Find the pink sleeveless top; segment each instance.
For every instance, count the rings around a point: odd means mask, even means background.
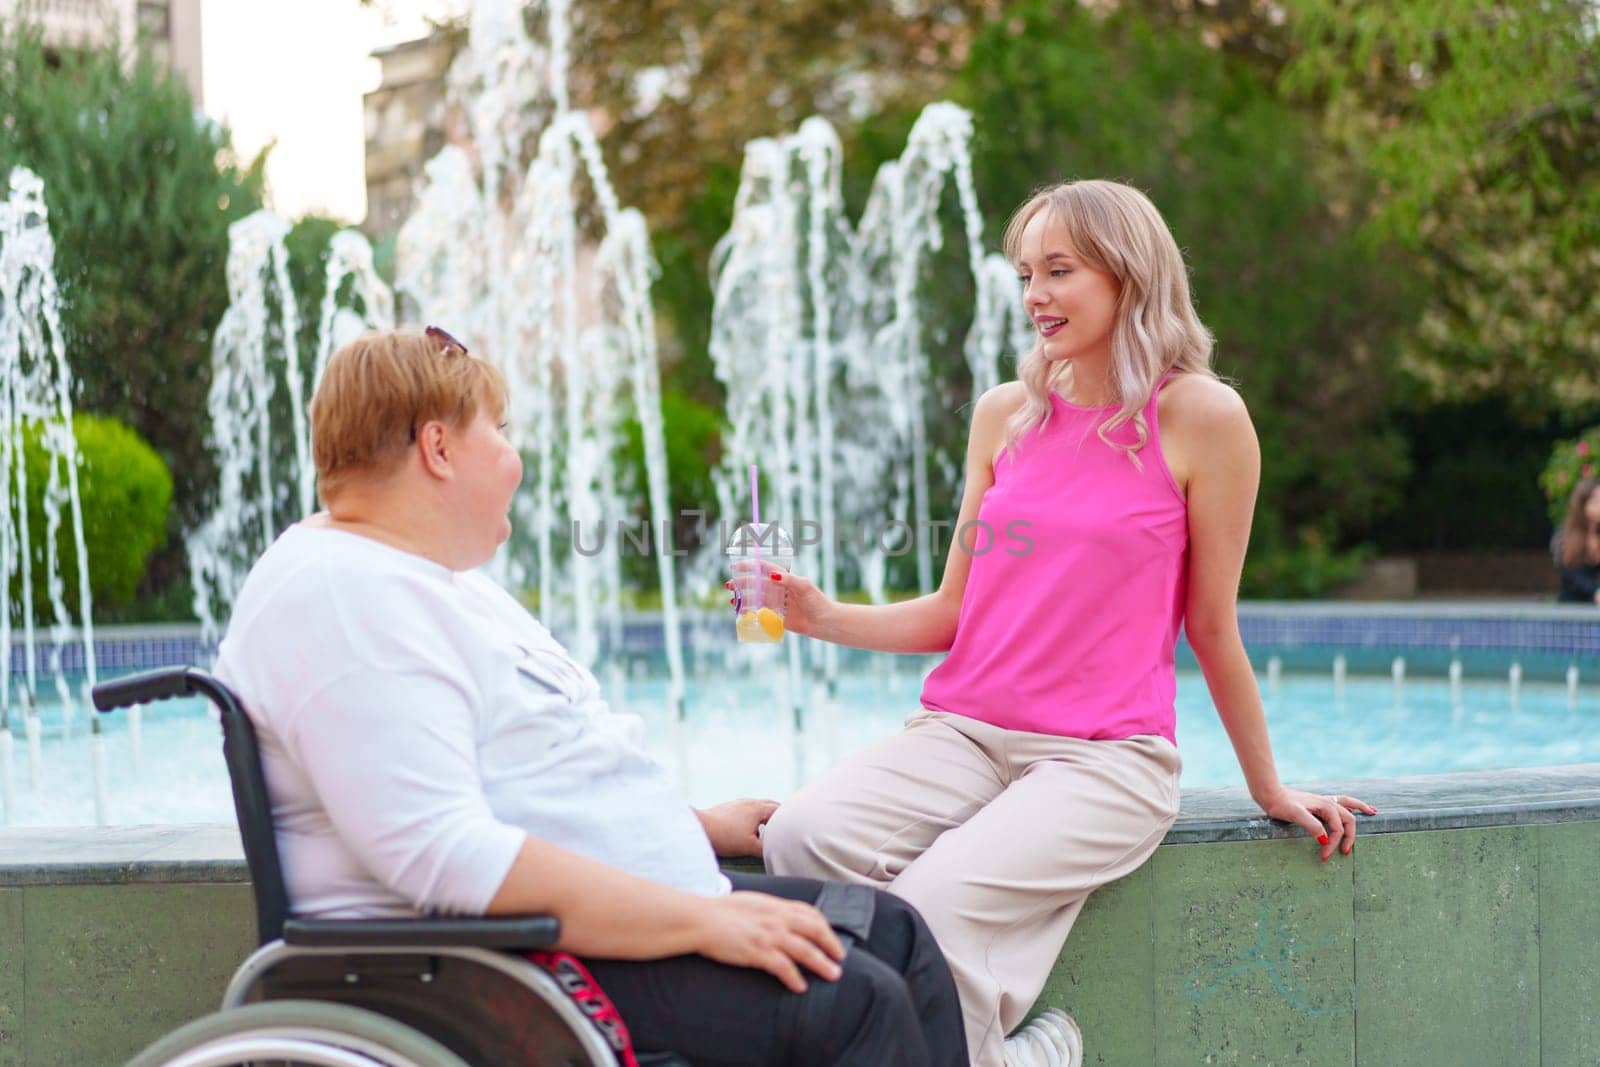
[[[1161,454],[1156,402],[1164,377],[1143,412],[1149,434],[1137,468],[1123,451],[1111,449],[1095,432],[1116,408],[1080,408],[1052,393],[1050,419],[996,459],[994,483],[982,497],[971,566],[951,652],[924,682],[922,706],[1017,730],[1108,741],[1153,733],[1175,743],[1175,647],[1185,604],[1188,547],[1186,502]],[[1131,422],[1108,434],[1115,441],[1131,444],[1137,437]]]

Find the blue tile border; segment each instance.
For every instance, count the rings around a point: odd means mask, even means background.
[[[1437,605],[1331,602],[1247,602],[1240,605],[1240,626],[1245,645],[1252,653],[1303,650],[1371,657],[1383,653],[1469,656],[1484,653],[1539,656],[1557,662],[1600,664],[1600,612],[1583,606],[1506,605],[1489,608],[1468,604]],[[95,630],[97,672],[107,676],[162,666],[211,665],[216,647],[201,639],[199,625],[171,624],[154,626],[104,627]],[[605,654],[657,656],[663,647],[660,613],[633,613],[622,621],[620,647],[607,649]],[[732,640],[726,613],[696,610],[682,614],[683,641],[686,654],[703,645],[709,634]],[[74,636],[62,645],[62,668],[79,675],[84,671],[83,644]],[[50,670],[54,646],[48,630],[37,632],[35,667],[44,677]],[[9,666],[15,679],[25,673],[27,656],[21,636],[13,635]]]
[[[215,656],[215,645],[201,640],[199,626],[179,625],[158,627],[96,627],[94,641],[96,669],[100,675],[108,676],[159,667],[191,665],[210,666]],[[69,674],[83,674],[86,667],[85,647],[81,638],[75,634],[61,644],[61,668]],[[53,670],[52,658],[57,647],[47,630],[35,634],[34,665],[42,679]],[[9,669],[14,679],[26,674],[28,657],[24,637],[13,635]]]
[[[1435,616],[1416,614],[1371,616],[1292,614],[1257,609],[1240,612],[1241,633],[1246,645],[1294,648],[1309,646],[1351,650],[1380,649],[1395,651],[1434,650],[1464,653],[1478,651],[1545,653],[1585,658],[1600,656],[1600,613],[1591,612],[1589,617],[1518,617],[1451,615]]]

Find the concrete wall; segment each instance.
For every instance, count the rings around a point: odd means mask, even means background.
[[[1351,861],[1322,863],[1299,841],[1266,841],[1163,846],[1143,869],[1092,897],[1044,994],[1044,1001],[1071,1011],[1085,1032],[1088,1064],[1279,1064],[1443,1067],[1594,1064],[1600,1061],[1600,893],[1600,820],[1576,823],[1385,834],[1360,842]]]
[[[141,1048],[190,1019],[216,1009],[228,977],[255,946],[253,899],[240,858],[237,833],[230,827],[133,828],[0,830],[0,1067],[86,1067],[121,1064]]]
[[[1340,784],[1380,807],[1353,854],[1322,864],[1307,839],[1258,817],[1238,790],[1187,790],[1181,820],[1148,865],[1090,899],[1041,1000],[1072,1012],[1085,1032],[1090,1064],[1365,1064],[1402,1067],[1596,1064],[1600,1054],[1600,764],[1575,767]],[[215,1009],[229,974],[254,945],[254,909],[230,828],[0,831],[0,1067],[86,1067],[115,1064],[187,1019]]]
[[[169,883],[141,885],[32,886],[0,889],[0,1065],[7,1067],[86,1067],[121,1064],[141,1048],[190,1019],[215,1010],[228,976],[254,946],[252,902],[248,885],[236,883]]]
[[[1526,596],[1554,603],[1559,584],[1555,567],[1548,550],[1523,551],[1425,552],[1413,555],[1381,556],[1368,561],[1358,579],[1333,593],[1339,599],[1368,600],[1408,600],[1416,597],[1479,596]]]

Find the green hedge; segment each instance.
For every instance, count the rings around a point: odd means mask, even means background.
[[[139,435],[115,419],[77,414],[72,421],[80,458],[79,483],[92,596],[96,613],[128,604],[132,600],[151,554],[165,544],[168,511],[173,497],[173,479],[160,457]],[[53,620],[45,571],[46,520],[43,503],[50,459],[40,440],[42,427],[36,423],[23,434],[28,484],[34,614],[41,623]],[[69,509],[64,509],[58,537],[58,556],[62,564],[66,604],[75,620],[79,614],[78,564]],[[11,581],[8,608],[15,619],[20,614],[21,588],[19,575]]]
[[[1351,583],[1360,577],[1366,562],[1374,554],[1369,545],[1338,552],[1317,537],[1314,531],[1304,531],[1297,545],[1272,547],[1252,552],[1244,563],[1239,596],[1245,599],[1313,599],[1330,597],[1341,586]]]

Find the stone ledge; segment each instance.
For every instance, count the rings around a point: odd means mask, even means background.
[[[183,882],[249,882],[237,829],[230,824],[198,824],[190,825],[85,827],[36,827],[0,829],[0,886],[125,884]]]
[[[1376,816],[1358,816],[1358,834],[1380,834],[1515,825],[1530,825],[1600,819],[1600,762],[1536,768],[1463,772],[1434,775],[1295,784],[1312,792],[1354,795],[1379,809]],[[1243,787],[1183,790],[1180,816],[1163,843],[1183,844],[1299,837],[1305,831],[1264,817]]]
[[[0,828],[0,886],[87,885],[186,882],[248,882],[237,831],[227,823],[171,826]],[[1308,784],[1305,788],[1321,793],[1337,792],[1360,797],[1379,809],[1379,815],[1359,818],[1359,833],[1364,835],[1600,820],[1600,764],[1573,765]],[[1293,838],[1304,834],[1301,829],[1263,817],[1242,787],[1184,790],[1180,816],[1163,843],[1172,845]]]

